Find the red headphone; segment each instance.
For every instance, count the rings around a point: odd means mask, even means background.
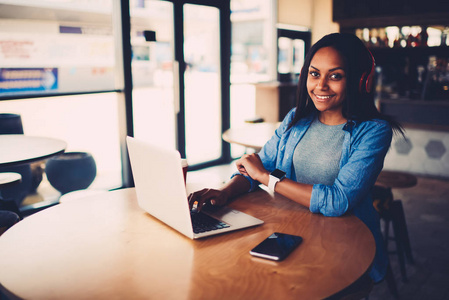
[[[369,73],[368,72],[364,72],[361,77],[359,84],[359,91],[362,93],[370,93],[372,89],[374,73],[375,73],[375,60],[370,50],[368,48],[367,50],[370,56],[372,63]]]

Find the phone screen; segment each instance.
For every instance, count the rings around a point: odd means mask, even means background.
[[[275,232],[250,251],[251,255],[268,259],[275,260],[279,261],[284,259],[303,241],[302,237],[293,235]]]

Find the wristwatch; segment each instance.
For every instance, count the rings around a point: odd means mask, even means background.
[[[284,179],[286,175],[286,173],[281,170],[277,169],[276,169],[270,173],[269,178],[268,186],[270,190],[274,191],[275,187],[276,184],[280,181]]]

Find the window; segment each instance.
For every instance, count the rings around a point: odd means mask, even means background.
[[[0,97],[51,94],[60,94],[114,90],[115,86],[114,74],[115,60],[115,52],[112,22],[112,6],[110,1],[99,0],[95,1],[80,0],[64,1],[11,1],[1,0],[0,8]]]
[[[120,144],[121,112],[122,98],[115,90],[124,88],[116,83],[121,71],[117,67],[116,39],[112,12],[115,1],[103,0],[44,0],[40,1],[28,0],[0,0],[0,112],[21,114],[25,135],[53,137],[67,142],[67,152],[80,151],[91,153],[96,161],[97,175],[90,188],[99,189],[109,189],[122,187],[122,168]],[[39,199],[51,200],[60,196],[44,177],[38,189]]]

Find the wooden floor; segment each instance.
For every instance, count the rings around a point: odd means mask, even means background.
[[[408,228],[410,240],[415,261],[415,265],[407,264],[406,268],[408,281],[403,283],[396,255],[391,254],[390,259],[401,299],[413,300],[430,299],[435,300],[449,299],[449,180],[444,180],[419,177],[417,186],[407,189],[393,189],[394,198],[402,200]],[[385,282],[374,287],[368,300],[384,300],[393,299]]]

